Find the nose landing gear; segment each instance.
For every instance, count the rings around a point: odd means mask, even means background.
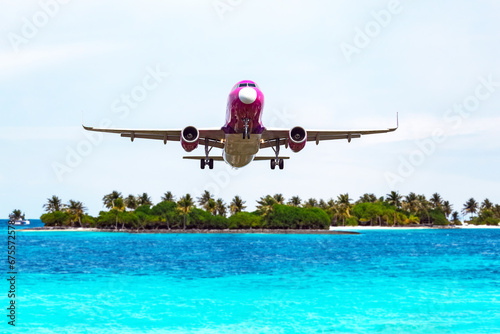
[[[243,139],[250,139],[250,135],[249,126],[250,119],[248,118],[243,118],[244,126]]]

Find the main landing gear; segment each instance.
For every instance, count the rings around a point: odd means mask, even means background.
[[[276,145],[275,147],[271,146],[274,152],[275,152],[276,158],[270,160],[270,166],[273,171],[275,169],[276,165],[278,165],[280,170],[284,169],[284,160],[280,158],[279,157],[280,146],[279,143],[279,139],[276,139]]]
[[[270,166],[272,170],[274,170],[277,164],[279,167],[279,169],[284,169],[284,160],[282,159],[271,159],[270,162]]]
[[[213,165],[214,161],[213,159],[201,159],[201,163],[200,165],[201,169],[205,169],[205,165],[206,167],[208,164],[209,169],[213,169]]]
[[[249,126],[250,119],[248,118],[243,118],[244,126],[243,139],[246,139],[244,138],[250,139],[250,135]]]
[[[209,158],[209,154],[211,150],[214,147],[209,147],[207,138],[206,140],[205,138],[205,158],[203,159],[201,159],[200,164],[201,169],[205,169],[205,166],[208,165],[209,169],[213,169],[214,164],[214,160],[211,158]]]

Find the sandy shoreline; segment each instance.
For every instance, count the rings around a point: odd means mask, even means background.
[[[233,230],[150,230],[120,230],[108,229],[86,228],[64,228],[42,227],[19,229],[18,232],[104,232],[142,234],[359,234],[358,231],[381,230],[411,230],[434,229],[500,229],[500,226],[493,226],[479,225],[481,226],[467,225],[469,226],[439,227],[432,227],[426,226],[418,227],[398,227],[376,226],[331,226],[329,230],[283,230],[249,229],[241,230],[237,229]]]

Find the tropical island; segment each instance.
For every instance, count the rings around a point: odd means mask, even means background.
[[[394,191],[384,197],[377,197],[373,194],[363,194],[355,203],[347,193],[326,201],[313,198],[303,201],[296,195],[287,200],[280,194],[262,196],[257,202],[256,210],[252,212],[245,212],[245,201],[236,195],[227,206],[221,198],[216,200],[210,192],[206,191],[195,200],[189,193],[178,199],[169,191],[164,194],[159,203],[154,204],[148,194],[123,196],[119,191],[113,191],[102,198],[105,209],[96,217],[90,216],[83,202],[72,200],[65,204],[55,195],[48,199],[44,207],[47,212],[39,218],[45,225],[44,229],[57,229],[80,228],[113,231],[137,232],[172,231],[197,232],[204,231],[249,231],[253,230],[280,231],[327,231],[333,226],[437,227],[460,226],[459,212],[452,210],[452,205],[435,192],[428,200],[424,195],[409,194],[404,196]],[[470,219],[463,223],[475,225],[487,225],[498,226],[500,222],[500,205],[491,203],[487,198],[480,205],[473,197],[464,204],[462,212],[470,215]]]

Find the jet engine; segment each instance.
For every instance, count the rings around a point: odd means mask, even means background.
[[[289,132],[288,140],[288,144],[290,148],[293,152],[298,152],[304,148],[307,140],[307,132],[301,127],[296,127],[292,128]]]
[[[183,148],[186,152],[190,152],[197,148],[197,147],[199,143],[199,132],[195,127],[191,126],[187,126],[187,127],[183,129],[181,133],[181,137],[180,141]]]

